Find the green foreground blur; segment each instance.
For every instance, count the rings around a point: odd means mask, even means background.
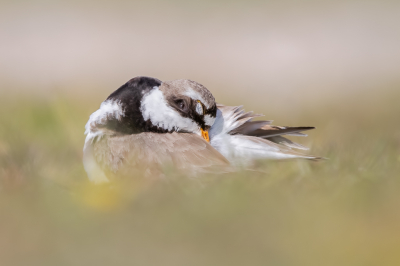
[[[365,95],[356,101],[347,100],[317,103],[299,113],[266,107],[254,111],[265,113],[267,119],[274,119],[278,125],[312,125],[317,127],[306,139],[296,138],[299,142],[311,147],[310,153],[329,158],[321,162],[300,161],[260,162],[258,171],[233,174],[228,176],[207,176],[190,179],[170,173],[167,179],[152,183],[125,181],[99,186],[89,185],[81,162],[84,137],[84,125],[90,114],[100,103],[66,98],[39,99],[3,98],[0,105],[0,265],[199,265],[352,265],[400,265],[400,126],[399,119],[400,107],[396,102],[400,95],[396,88],[384,94]]]

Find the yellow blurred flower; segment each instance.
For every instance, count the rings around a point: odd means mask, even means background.
[[[103,184],[93,184],[88,182],[80,188],[78,195],[79,202],[90,208],[100,211],[110,211],[115,210],[120,208],[124,205],[123,194],[120,188],[117,184],[109,184],[111,183]]]

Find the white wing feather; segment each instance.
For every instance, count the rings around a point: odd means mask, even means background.
[[[236,129],[245,123],[251,121],[253,117],[261,116],[249,112],[245,113],[241,108],[241,106],[235,107],[218,105],[217,114],[215,122],[209,131],[210,137],[210,144],[224,156],[234,165],[246,165],[255,160],[266,159],[289,159],[296,158],[317,159],[316,157],[304,155],[294,151],[289,146],[280,145],[269,140],[254,136],[250,136],[238,134],[230,134]],[[272,121],[266,121],[266,123],[270,123]]]

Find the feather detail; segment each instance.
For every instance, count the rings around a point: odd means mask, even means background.
[[[226,106],[218,104],[217,116],[214,124],[210,129],[210,144],[229,160],[233,165],[246,165],[257,159],[281,159],[302,158],[314,160],[321,159],[318,157],[303,154],[292,149],[308,150],[309,149],[286,138],[281,135],[304,136],[308,136],[300,132],[313,129],[315,127],[284,127],[271,125],[272,121],[252,121],[253,118],[263,116],[258,114],[253,114],[253,112],[245,112],[241,106]]]
[[[270,137],[267,139],[275,143],[286,146],[286,147],[298,149],[305,150],[309,150],[309,148],[302,145],[294,142],[288,139],[281,136],[273,136],[275,137]]]
[[[245,112],[242,108],[242,106],[226,106],[218,104],[217,105],[217,117],[218,115],[218,109],[220,114],[225,122],[223,125],[222,131],[226,133],[228,133],[235,129],[239,128],[241,126],[247,122],[251,122],[253,118],[262,116],[264,116],[259,114],[255,114],[252,112]],[[273,122],[271,121],[263,121],[266,122]]]
[[[315,129],[315,127],[283,127],[270,125],[266,125],[266,126],[261,127],[245,135],[255,136],[258,137],[267,138],[275,136],[283,135],[302,136],[308,136],[305,134],[299,132]]]
[[[161,134],[157,133],[146,132],[144,133],[118,136],[108,136],[93,144],[94,154],[96,162],[103,167],[104,171],[113,179],[114,176],[123,177],[133,176],[139,172],[151,169],[161,173],[164,166],[170,166],[177,170],[180,170],[189,175],[194,175],[198,173],[223,173],[231,171],[230,165],[229,161],[207,142],[198,135],[189,133],[165,133]]]

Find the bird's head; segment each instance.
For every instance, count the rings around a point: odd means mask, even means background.
[[[174,80],[176,81],[162,82],[160,87],[155,87],[144,96],[141,102],[141,112],[145,121],[150,121],[152,125],[170,132],[174,131],[181,132],[195,133],[203,136],[208,142],[208,130],[213,124],[215,120],[217,110],[215,100],[209,90],[202,85],[196,82],[188,80]]]
[[[104,128],[124,134],[132,134],[144,132],[149,132],[170,133],[175,132],[194,133],[200,135],[209,142],[208,130],[213,124],[216,117],[217,109],[214,97],[208,89],[199,83],[189,80],[178,80],[162,82],[157,79],[146,77],[137,77],[132,79],[111,94],[102,104],[99,110],[92,114],[86,127],[87,132],[92,128]]]

